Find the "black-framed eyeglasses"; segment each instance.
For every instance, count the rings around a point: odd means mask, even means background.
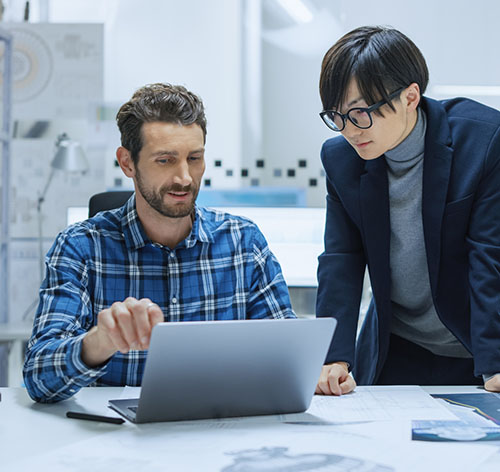
[[[349,109],[345,114],[332,110],[325,110],[319,113],[320,116],[325,124],[334,131],[342,131],[346,125],[347,119],[357,127],[361,129],[369,129],[373,124],[372,113],[382,106],[390,101],[403,91],[407,87],[401,87],[389,95],[387,100],[382,100],[368,107],[357,107]]]

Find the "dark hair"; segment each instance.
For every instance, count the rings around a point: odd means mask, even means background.
[[[387,100],[391,109],[396,110],[389,99],[390,94],[400,88],[408,86],[412,83],[418,83],[421,95],[425,91],[428,81],[428,69],[423,55],[414,43],[402,33],[392,28],[379,26],[364,26],[353,30],[342,37],[330,48],[323,59],[320,78],[320,94],[324,110],[340,109],[344,101],[350,79],[355,79],[361,94],[368,105],[373,104],[381,100]]]
[[[134,164],[138,163],[139,153],[143,146],[142,137],[142,124],[149,122],[164,122],[185,125],[198,124],[201,128],[206,139],[206,120],[203,103],[199,97],[182,86],[163,83],[157,83],[144,86],[137,90],[129,101],[122,105],[117,114],[116,119],[121,135],[121,143],[131,154]]]

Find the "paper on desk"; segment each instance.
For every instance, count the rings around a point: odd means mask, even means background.
[[[462,471],[480,471],[482,462],[488,460],[496,451],[496,447],[469,445],[422,443],[408,441],[396,444],[389,441],[380,441],[330,430],[326,433],[312,429],[275,423],[267,425],[237,423],[238,431],[207,429],[206,424],[193,422],[181,429],[173,427],[168,423],[152,424],[119,429],[12,464],[13,470],[33,470],[41,464],[52,472],[76,472],[120,470],[120,472],[136,472],[143,469],[149,472],[180,471],[228,472],[286,470],[312,471],[316,470],[377,472]]]
[[[439,401],[444,401],[449,409],[453,411],[462,419],[469,421],[474,421],[476,420],[468,415],[472,414],[478,416],[488,421],[500,426],[500,393],[486,392],[484,393],[467,393],[445,394],[433,394],[432,396]]]
[[[125,386],[122,390],[118,398],[121,399],[131,399],[138,398],[140,397],[141,387],[131,386]]]
[[[436,401],[441,404],[454,413],[459,420],[479,426],[490,426],[498,424],[499,421],[493,416],[489,416],[481,407],[478,412],[477,405],[466,406],[465,404],[457,404],[449,403],[445,398],[433,396]],[[492,412],[498,419],[500,410]],[[480,398],[483,394],[479,393],[473,395],[476,395]],[[449,396],[453,398],[453,395]]]
[[[360,386],[352,393],[338,397],[315,395],[309,408],[305,413],[239,418],[223,418],[216,420],[202,420],[212,428],[230,428],[240,422],[261,424],[284,423],[309,424],[338,426],[344,424],[364,423],[383,420],[398,420],[408,426],[408,434],[410,434],[410,420],[421,420],[425,419],[438,420],[456,420],[457,418],[443,403],[436,400],[418,386]],[[139,396],[124,388],[121,398],[133,398]],[[182,426],[192,422],[176,422],[175,425]]]
[[[443,404],[457,416],[458,420],[452,421],[431,421],[427,420],[419,421],[413,421],[412,426],[412,437],[414,440],[431,441],[500,441],[500,432],[499,417],[497,407],[498,400],[496,396],[489,394],[479,394],[440,395],[435,401]],[[450,403],[444,400],[449,398],[464,403]],[[482,403],[486,405],[489,409],[483,407]],[[464,400],[474,400],[467,403]]]
[[[420,387],[416,386],[360,386],[353,392],[339,397],[325,396],[315,396],[307,413],[327,421],[340,422],[375,421],[380,420],[457,420],[456,416],[442,404],[434,399]]]

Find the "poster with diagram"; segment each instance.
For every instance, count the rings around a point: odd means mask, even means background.
[[[2,27],[8,30],[13,36],[13,120],[48,120],[58,118],[68,118],[87,117],[91,102],[102,102],[103,84],[103,26],[98,24],[4,23]]]
[[[102,137],[96,138],[96,111],[103,101],[103,24],[2,23],[2,27],[13,35],[12,73],[13,77],[12,110],[12,138],[10,162],[10,285],[10,321],[15,322],[26,315],[26,311],[36,297],[40,281],[38,240],[39,242],[38,218],[41,218],[43,253],[47,250],[57,233],[66,226],[68,206],[87,206],[89,196],[104,189],[104,165]],[[54,155],[56,138],[63,133],[81,143],[90,168],[85,174],[72,174],[55,170],[39,215],[37,209],[38,199],[47,184],[51,171],[50,164]],[[5,52],[0,47],[0,57]]]

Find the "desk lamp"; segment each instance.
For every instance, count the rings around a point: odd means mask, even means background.
[[[38,234],[38,243],[40,283],[43,281],[44,273],[43,236],[42,229],[42,206],[45,200],[46,195],[56,171],[60,170],[67,173],[79,173],[83,174],[87,172],[89,166],[81,145],[77,141],[72,141],[65,132],[57,137],[55,145],[55,153],[50,165],[51,169],[48,179],[43,190],[39,195],[37,202]],[[23,321],[27,316],[38,303],[37,297],[24,312],[22,317]]]
[[[41,211],[44,200],[56,170],[61,170],[68,173],[78,173],[85,174],[89,168],[88,163],[82,148],[78,142],[70,140],[69,136],[65,133],[59,135],[56,141],[56,151],[50,165],[51,171],[48,179],[42,193],[39,195],[37,203],[38,227],[39,251],[40,283],[42,282],[44,274],[44,268],[42,240],[42,215]]]

